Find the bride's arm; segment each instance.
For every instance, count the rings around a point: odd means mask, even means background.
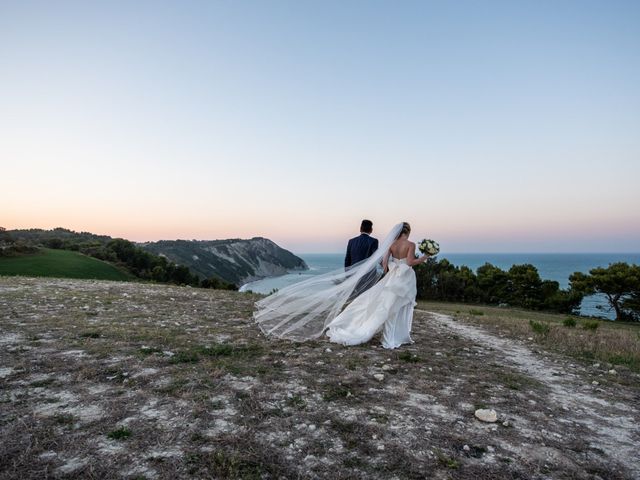
[[[390,255],[390,251],[389,249],[385,255],[384,255],[382,263],[383,271],[386,274],[388,271],[388,260]]]
[[[412,266],[419,265],[417,264],[424,263],[429,257],[428,253],[418,258],[415,258],[415,254],[416,248],[415,244],[413,242],[409,242],[410,246],[406,259],[407,265]]]

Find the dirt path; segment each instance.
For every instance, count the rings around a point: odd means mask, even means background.
[[[625,396],[616,391],[607,391],[599,388],[588,378],[589,370],[578,367],[569,360],[555,361],[532,351],[525,345],[512,339],[500,338],[477,327],[459,322],[449,316],[427,311],[433,320],[433,325],[460,335],[467,339],[498,351],[497,361],[503,366],[516,369],[523,374],[538,381],[548,389],[547,398],[543,403],[562,407],[558,414],[544,419],[548,422],[564,425],[581,426],[581,437],[594,449],[598,449],[622,464],[626,465],[632,475],[640,479],[640,414],[637,391]]]
[[[415,343],[390,352],[380,347],[378,339],[358,347],[343,347],[324,340],[299,344],[263,338],[251,318],[256,295],[136,283],[0,277],[0,479],[76,478],[81,479],[189,479],[193,478],[294,479],[602,479],[627,480],[640,477],[635,445],[640,445],[638,422],[640,391],[637,380],[608,373],[608,367],[579,364],[563,356],[534,351],[535,347],[438,314],[416,310],[413,333]],[[474,417],[476,408],[494,408],[500,421],[484,424]]]

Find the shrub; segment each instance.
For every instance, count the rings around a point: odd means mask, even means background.
[[[131,432],[128,428],[124,427],[115,430],[111,432],[107,435],[109,439],[110,438],[116,440],[123,440],[131,436]]]
[[[404,351],[398,355],[398,359],[410,363],[416,363],[421,361],[420,357],[417,356],[417,355],[405,350],[406,351]]]
[[[577,323],[575,319],[571,317],[566,317],[563,322],[563,325],[566,327],[575,327]]]
[[[550,327],[549,324],[532,320],[529,321],[530,325],[532,329],[535,333],[543,335],[547,335],[550,331]]]
[[[595,320],[588,320],[590,321],[585,321],[583,324],[583,329],[587,330],[591,330],[594,331],[598,329],[599,325],[599,321]]]

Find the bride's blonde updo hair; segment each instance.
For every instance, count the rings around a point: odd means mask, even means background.
[[[411,231],[411,227],[409,223],[407,222],[403,222],[402,227],[402,229],[399,235],[399,236],[404,234],[409,235]]]

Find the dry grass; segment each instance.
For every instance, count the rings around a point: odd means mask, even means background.
[[[18,278],[0,278],[0,479],[72,478],[131,479],[246,478],[274,479],[317,478],[343,479],[430,478],[483,479],[506,478],[588,478],[631,479],[639,470],[626,455],[616,455],[638,441],[638,431],[626,426],[634,411],[639,388],[604,382],[605,370],[575,368],[561,357],[540,359],[560,375],[557,384],[522,370],[494,348],[444,328],[429,314],[416,312],[413,344],[392,352],[381,348],[377,339],[368,344],[349,348],[320,341],[298,344],[264,339],[250,319],[256,295],[155,285],[92,281]],[[473,417],[474,408],[491,407],[499,411],[500,423],[484,425]],[[580,396],[558,400],[558,392],[575,392]],[[473,315],[475,323],[492,315]],[[591,384],[593,377],[602,380],[597,388]]]
[[[605,362],[616,368],[627,368],[635,372],[640,372],[640,324],[597,320],[573,316],[528,311],[515,309],[436,302],[420,302],[420,308],[447,314],[467,322],[491,328],[496,332],[512,336],[517,339],[531,341],[546,349],[559,352],[590,362]]]

